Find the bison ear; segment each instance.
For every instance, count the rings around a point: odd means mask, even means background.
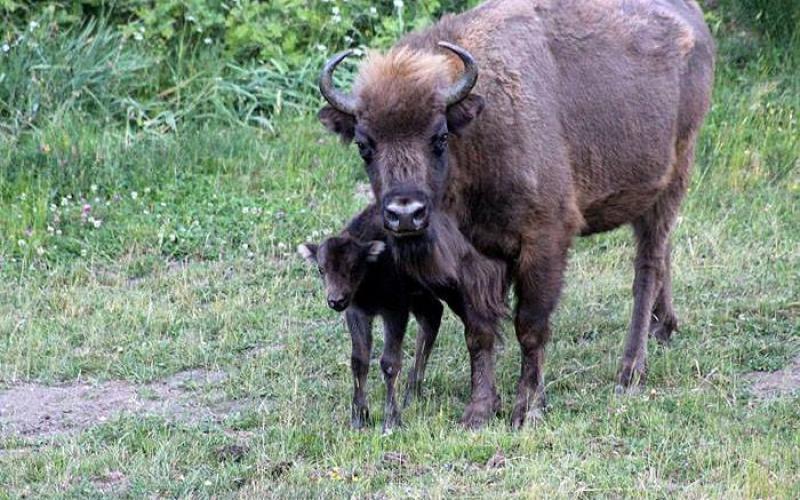
[[[297,250],[298,254],[303,258],[311,263],[316,264],[317,262],[317,255],[318,245],[313,244],[309,243],[306,243],[298,245]]]
[[[372,241],[369,245],[367,257],[367,262],[375,262],[379,259],[380,254],[384,252],[386,245],[383,241],[379,241],[375,240],[377,241]]]
[[[461,101],[450,106],[447,110],[447,120],[448,130],[452,133],[459,135],[459,132],[472,122],[483,111],[485,104],[485,100],[480,95],[471,94]]]
[[[356,121],[354,116],[340,111],[330,106],[324,106],[318,113],[318,117],[321,123],[330,131],[340,136],[343,143],[348,144],[354,137]]]

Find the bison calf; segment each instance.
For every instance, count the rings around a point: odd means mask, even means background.
[[[400,423],[400,414],[395,397],[395,384],[402,365],[402,344],[410,313],[414,314],[419,326],[415,363],[409,375],[404,405],[409,404],[414,394],[420,393],[426,365],[440,326],[443,307],[436,297],[415,283],[396,266],[389,251],[385,253],[386,243],[377,238],[383,237],[380,225],[372,227],[363,220],[370,214],[369,210],[356,217],[341,235],[327,239],[319,245],[305,244],[299,246],[298,251],[303,257],[317,265],[325,283],[328,306],[337,311],[344,311],[352,342],[351,366],[354,382],[351,423],[354,428],[362,428],[369,419],[365,390],[372,344],[372,323],[375,316],[380,316],[384,324],[384,348],[380,363],[386,385],[386,395],[383,428],[384,433]]]

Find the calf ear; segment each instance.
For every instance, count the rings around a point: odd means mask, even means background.
[[[485,105],[485,101],[480,95],[471,94],[461,101],[451,106],[447,109],[447,120],[448,130],[452,133],[459,135],[459,132],[472,122],[483,110]]]
[[[367,257],[367,262],[376,262],[381,253],[383,253],[387,245],[384,242],[375,240],[377,241],[372,241],[369,245]]]
[[[305,243],[298,245],[297,250],[298,254],[304,259],[312,263],[317,264],[317,255],[318,245],[307,243]]]
[[[353,139],[355,129],[356,121],[354,116],[342,112],[330,106],[324,106],[318,113],[318,117],[321,123],[330,131],[340,136],[343,143],[347,144]]]

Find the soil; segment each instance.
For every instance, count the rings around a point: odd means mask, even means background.
[[[778,397],[796,394],[800,394],[800,355],[798,355],[789,365],[782,369],[774,372],[752,372],[745,377],[751,382],[750,393],[757,399],[772,399]]]
[[[147,384],[136,384],[126,381],[110,381],[94,383],[84,382],[53,386],[31,383],[23,383],[0,391],[0,437],[15,436],[29,438],[43,438],[82,430],[101,424],[122,414],[151,415],[187,423],[195,423],[205,421],[221,422],[228,416],[249,406],[248,401],[233,401],[226,399],[220,388],[214,389],[227,377],[223,371],[190,370],[178,373],[166,379]]]

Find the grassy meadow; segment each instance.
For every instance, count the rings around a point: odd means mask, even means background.
[[[207,374],[181,386],[180,394],[198,408],[225,408],[210,419],[179,412],[149,414],[126,412],[60,433],[22,434],[4,430],[0,406],[0,497],[415,497],[577,497],[800,498],[800,396],[783,393],[766,397],[753,389],[753,377],[787,368],[800,352],[800,59],[796,40],[777,45],[712,12],[708,17],[720,44],[714,103],[700,140],[692,186],[673,239],[674,293],[681,326],[668,348],[651,341],[648,387],[640,396],[614,397],[614,376],[630,316],[633,245],[628,228],[576,242],[546,364],[549,411],[539,426],[513,433],[507,425],[520,359],[511,324],[504,324],[507,341],[497,360],[503,412],[487,429],[472,433],[457,426],[469,389],[469,363],[460,325],[449,311],[429,364],[425,395],[404,412],[404,427],[390,435],[380,435],[383,389],[376,359],[370,374],[370,409],[377,424],[363,432],[350,430],[349,337],[342,318],[325,306],[318,275],[293,252],[298,243],[334,234],[364,203],[366,176],[355,151],[324,132],[312,114],[320,102],[312,91],[319,61],[313,58],[302,72],[234,68],[218,50],[178,51],[165,61],[152,61],[145,52],[125,48],[103,27],[44,36],[35,47],[16,46],[0,57],[0,396],[21,385],[66,387],[121,382],[143,400],[165,397],[151,387],[189,369]],[[413,358],[413,333],[406,342],[406,367]],[[382,344],[376,327],[376,357]]]

